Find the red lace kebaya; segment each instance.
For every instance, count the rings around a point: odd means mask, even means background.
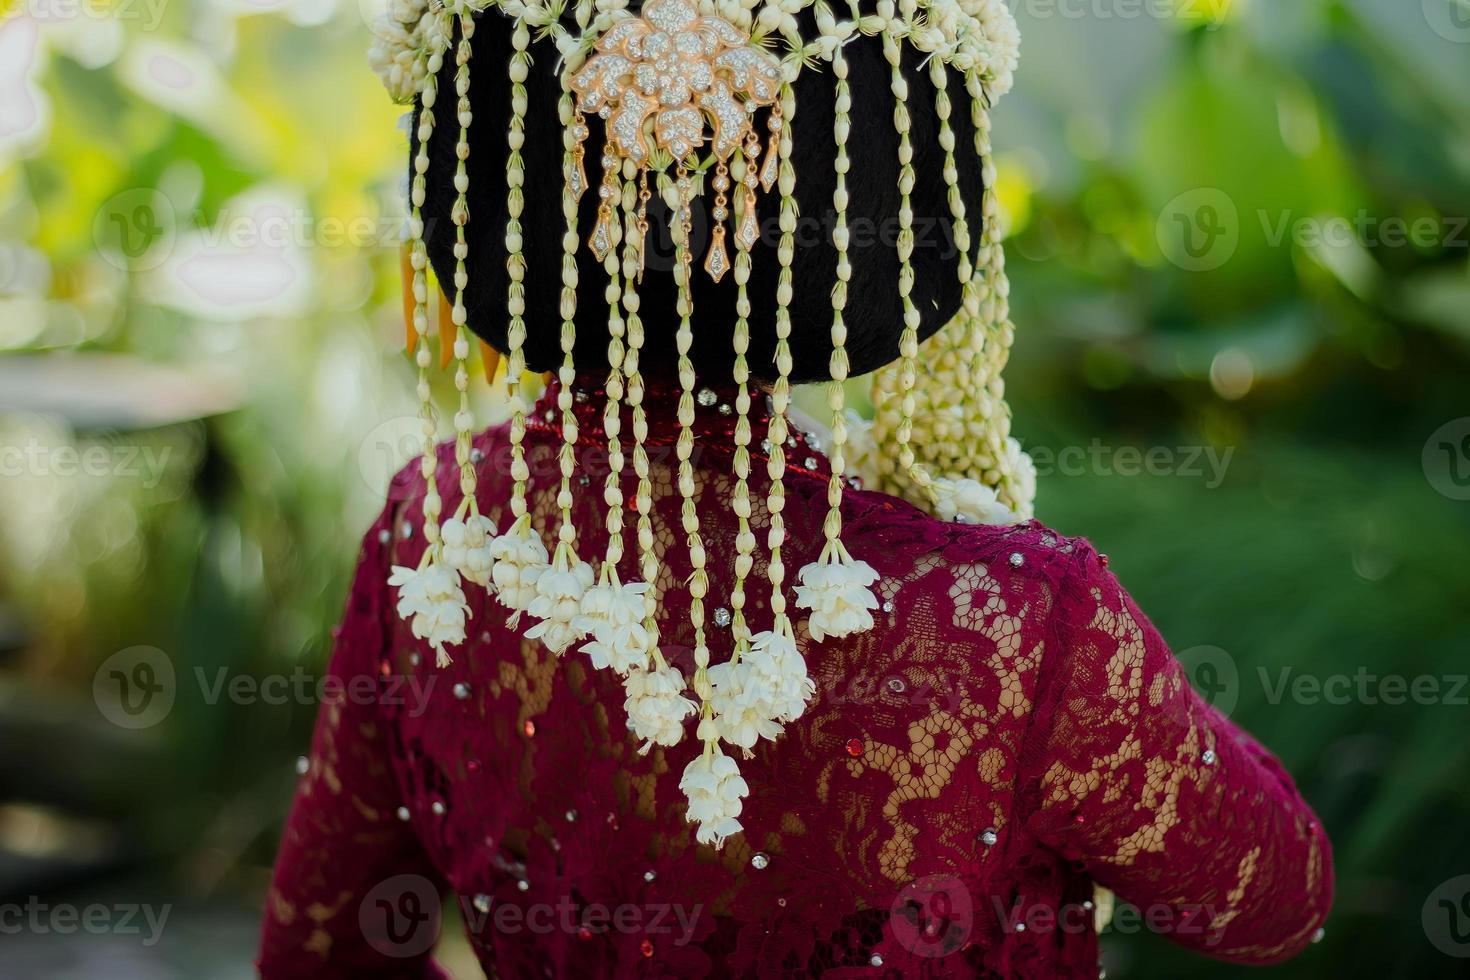
[[[622,684],[574,649],[556,658],[480,590],[472,594],[471,636],[445,670],[394,613],[388,568],[418,561],[423,485],[415,466],[393,481],[392,501],[368,535],[330,669],[352,696],[323,707],[267,900],[259,967],[264,978],[429,977],[439,891],[454,892],[486,974],[507,977],[1097,977],[1095,885],[1140,908],[1149,927],[1200,953],[1246,964],[1269,964],[1297,954],[1324,924],[1333,890],[1330,843],[1275,758],[1195,696],[1167,646],[1089,545],[1030,522],[1006,528],[943,523],[892,497],[858,490],[844,497],[844,538],[851,552],[881,572],[876,629],[820,644],[796,627],[818,693],[804,715],[739,765],[751,789],[737,834],[719,852],[695,842],[677,783],[699,740],[642,755],[625,725]],[[692,635],[676,584],[689,574],[673,477],[674,411],[650,411],[655,520],[662,560],[660,622],[666,659],[689,672]],[[695,421],[700,516],[715,585],[732,580],[730,394],[721,394]],[[827,463],[800,433],[787,453],[787,565],[799,568],[822,547]],[[553,392],[538,405],[526,439],[532,512],[548,527],[559,477]],[[507,429],[498,427],[477,438],[479,508],[503,526],[509,492]],[[579,480],[600,482],[607,472],[600,392],[579,388]],[[600,494],[583,493],[576,502],[585,555],[602,553]],[[448,511],[459,501],[451,450],[445,450],[439,488]],[[714,659],[729,653],[728,616],[712,610]],[[673,404],[676,386],[651,387],[647,398]]]

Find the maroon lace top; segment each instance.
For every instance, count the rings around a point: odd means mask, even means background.
[[[1297,954],[1325,922],[1333,887],[1329,842],[1289,777],[1267,751],[1196,697],[1166,645],[1090,546],[1033,522],[1007,528],[944,524],[885,494],[848,493],[843,536],[853,554],[879,570],[881,611],[872,632],[817,644],[796,624],[817,693],[806,714],[740,764],[751,791],[738,834],[719,852],[695,842],[677,781],[698,740],[643,755],[625,725],[620,682],[574,649],[557,658],[523,635],[496,601],[470,586],[471,637],[443,672],[395,613],[388,569],[419,560],[422,481],[412,466],[393,482],[391,503],[368,534],[330,668],[339,695],[323,706],[268,896],[259,966],[265,978],[436,977],[431,957],[442,893],[454,893],[486,973],[509,977],[1097,977],[1095,883],[1136,907],[1145,926],[1210,956],[1259,965]],[[710,554],[711,607],[733,579],[730,398],[698,409],[699,516]],[[787,568],[810,562],[823,539],[827,462],[798,428],[787,454]],[[666,558],[660,590],[688,575],[673,478],[674,390],[649,390],[656,532]],[[589,560],[602,556],[604,450],[599,392],[581,389],[578,506],[579,552]],[[552,533],[559,434],[543,398],[527,433],[532,511]],[[507,427],[478,437],[480,509],[502,525],[509,499]],[[660,608],[665,657],[691,671],[689,620],[674,588]],[[439,469],[447,514],[459,500],[449,449]],[[729,630],[712,627],[713,661],[729,653]],[[749,604],[753,625],[769,615],[759,597]],[[637,578],[631,553],[622,578]]]

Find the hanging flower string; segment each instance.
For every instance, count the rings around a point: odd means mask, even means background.
[[[393,566],[388,584],[399,591],[398,614],[410,622],[414,636],[426,640],[435,651],[437,664],[442,668],[451,662],[449,647],[463,643],[469,610],[458,573],[447,561],[439,522],[442,504],[437,488],[435,436],[438,428],[428,374],[432,359],[428,337],[428,262],[422,209],[426,196],[429,142],[435,127],[434,111],[437,100],[437,78],[449,38],[448,13],[434,12],[434,30],[419,29],[424,38],[422,84],[410,196],[410,250],[412,274],[412,322],[416,340],[415,360],[418,370],[417,392],[420,403],[420,419],[424,450],[420,460],[420,473],[424,482],[423,529],[427,545],[417,567]]]
[[[424,447],[424,555],[417,568],[395,567],[389,582],[399,590],[399,611],[435,650],[441,667],[466,634],[465,581],[487,588],[512,614],[509,621],[558,655],[578,644],[593,666],[622,677],[627,721],[643,752],[680,743],[693,715],[700,748],[679,780],[699,841],[719,846],[737,832],[747,788],[732,748],[746,756],[802,715],[814,694],[786,597],[785,458],[789,427],[796,171],[792,160],[796,77],[817,62],[830,62],[835,83],[832,350],[826,393],[831,422],[830,476],[821,555],[796,573],[794,602],[807,613],[804,631],[819,643],[872,628],[877,572],[849,552],[842,538],[843,489],[852,470],[919,501],[945,519],[1005,523],[1029,512],[1035,474],[1010,433],[1000,376],[1011,340],[987,107],[1010,87],[1018,50],[1014,21],[1002,0],[880,0],[868,15],[849,0],[845,20],[816,0],[649,0],[635,11],[621,0],[390,0],[369,59],[397,101],[419,101],[404,270],[410,293],[405,305],[417,367]],[[493,7],[511,20],[504,244],[508,271],[506,377],[512,486],[509,525],[501,532],[479,511],[468,384],[467,254],[470,58],[476,15]],[[843,46],[859,36],[878,37],[890,67],[899,168],[900,360],[874,376],[875,419],[862,423],[846,408],[850,137],[852,98]],[[524,162],[531,45],[543,39],[555,47],[562,86],[563,199],[557,521],[552,552],[529,514],[526,448]],[[692,199],[709,193],[713,223],[701,270],[715,281],[735,277],[735,581],[730,601],[731,656],[713,664],[705,620],[709,583],[692,460],[694,412]],[[694,669],[689,677],[662,656],[658,615],[660,591],[673,587],[655,543],[644,383],[639,364],[645,340],[639,300],[654,189],[673,211],[680,381],[676,477],[687,562]],[[456,369],[455,457],[463,499],[441,524],[434,441],[437,428],[429,383],[429,265],[422,218],[439,74],[457,26],[453,300],[441,317],[441,343]],[[920,314],[913,300],[913,157],[902,53],[908,47],[928,58],[963,295],[961,313],[931,340],[932,369],[918,372]],[[578,420],[573,409],[579,250],[586,245],[606,271],[608,472],[602,489],[608,545],[596,568],[578,554],[573,512]],[[779,194],[774,365],[766,439],[768,623],[752,624],[746,589],[757,558],[750,488],[750,281],[762,193]],[[978,259],[970,262],[968,215],[958,186],[949,73],[963,76],[984,183]],[[636,578],[624,583],[617,569],[624,556],[624,405],[630,411]],[[602,130],[596,218],[590,232],[577,226],[595,120]],[[808,37],[797,14],[812,9],[817,35]]]

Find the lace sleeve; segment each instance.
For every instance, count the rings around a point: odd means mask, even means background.
[[[307,771],[303,774],[282,839],[267,900],[257,967],[265,980],[355,978],[416,978],[445,976],[431,962],[427,951],[437,936],[440,884],[409,825],[398,818],[399,793],[392,770],[390,736],[377,708],[386,694],[377,669],[384,653],[387,580],[389,570],[394,508],[389,507],[368,534],[325,681]]]
[[[1309,943],[1327,916],[1333,885],[1330,846],[1315,816],[1273,756],[1197,696],[1166,644],[1094,552],[1081,546],[1060,600],[1057,632],[1062,654],[1053,663],[1036,717],[1047,720],[1027,748],[1027,782],[1035,793],[1027,820],[1038,837],[1137,909],[1141,925],[1205,955],[1243,963],[1266,964],[1289,958]]]

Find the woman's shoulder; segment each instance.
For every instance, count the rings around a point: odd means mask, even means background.
[[[854,556],[872,563],[879,571],[900,574],[909,571],[979,565],[994,566],[1011,578],[1044,579],[1054,585],[1108,562],[1085,537],[1066,535],[1032,518],[1009,524],[982,524],[940,520],[901,498],[874,491],[851,491],[844,495],[844,541]]]

